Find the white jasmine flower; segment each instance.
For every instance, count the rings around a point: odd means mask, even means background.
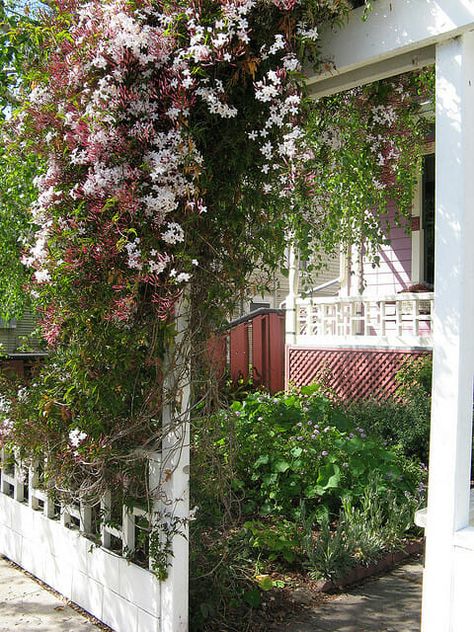
[[[87,438],[87,434],[77,429],[75,429],[69,432],[69,443],[70,443],[72,447],[76,448]]]
[[[184,242],[184,232],[181,226],[175,222],[171,222],[167,224],[167,230],[161,234],[162,239],[167,243],[171,244],[175,244],[179,242]]]

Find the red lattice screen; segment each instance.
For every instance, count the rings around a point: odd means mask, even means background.
[[[298,386],[308,385],[314,382],[320,382],[331,388],[339,398],[353,400],[369,398],[383,399],[394,394],[397,388],[395,377],[397,373],[411,358],[428,354],[432,352],[421,350],[357,349],[321,349],[296,347],[288,346],[286,357],[286,383]]]

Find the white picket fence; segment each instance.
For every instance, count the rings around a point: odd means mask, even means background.
[[[100,506],[92,507],[82,503],[74,506],[63,506],[54,501],[41,486],[41,467],[23,467],[2,451],[0,474],[0,553],[12,560],[118,632],[174,632],[187,630],[187,595],[177,595],[172,579],[177,572],[187,577],[188,554],[180,542],[181,554],[172,558],[173,572],[168,580],[160,582],[148,568],[133,562],[133,553],[137,551],[137,535],[143,527],[156,517],[155,511],[164,510],[157,504],[150,513],[138,507],[121,507],[121,517],[112,512],[112,494],[106,494]],[[152,488],[160,483],[160,455],[151,455],[149,459],[149,486]],[[142,552],[142,564],[146,559],[146,552]]]
[[[0,552],[108,625],[116,632],[188,632],[189,572],[189,548],[190,376],[188,323],[190,318],[186,292],[177,307],[175,342],[169,346],[167,361],[170,367],[163,384],[162,437],[154,443],[160,446],[160,452],[142,454],[148,461],[147,487],[151,505],[147,511],[137,507],[112,507],[112,493],[105,494],[99,506],[92,507],[83,503],[71,507],[57,504],[42,487],[40,464],[24,469],[18,461],[0,453]],[[167,543],[170,563],[166,580],[160,582],[151,571],[152,558],[143,566],[133,562],[139,543],[140,521],[153,525]],[[140,562],[147,561],[145,551]]]

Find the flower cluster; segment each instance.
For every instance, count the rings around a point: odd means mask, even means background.
[[[69,287],[100,286],[108,278],[108,308],[104,320],[125,324],[137,312],[132,308],[145,294],[161,319],[169,317],[183,286],[193,279],[200,256],[194,245],[199,239],[199,217],[207,211],[206,190],[202,183],[208,165],[196,139],[200,118],[221,120],[242,118],[241,134],[252,142],[256,164],[262,176],[260,186],[263,197],[277,190],[280,198],[291,198],[301,157],[301,86],[295,72],[302,69],[293,47],[316,42],[317,25],[308,26],[300,2],[265,5],[255,0],[231,0],[205,8],[197,4],[168,3],[165,9],[150,0],[129,3],[124,0],[78,2],[69,0],[57,4],[52,30],[51,51],[39,80],[27,97],[27,110],[18,121],[18,131],[33,140],[48,164],[47,172],[36,180],[38,199],[31,212],[38,228],[34,241],[24,253],[22,262],[33,269],[34,293],[43,292],[44,324],[61,306],[47,287],[69,276]],[[255,102],[253,121],[243,110],[238,83],[246,89],[247,98]],[[295,14],[290,31],[281,19],[291,12]],[[258,24],[264,14],[272,28],[269,32]],[[210,268],[216,272],[220,265],[210,261]],[[60,328],[62,319],[55,316],[55,327]]]
[[[47,451],[48,473],[60,489],[75,488],[78,479],[91,496],[123,482],[125,465],[128,488],[144,493],[136,449],[160,441],[163,396],[162,385],[167,364],[163,360],[175,331],[173,320],[177,301],[185,290],[191,305],[193,369],[198,371],[205,363],[203,350],[215,325],[234,302],[256,264],[272,269],[283,254],[294,189],[304,157],[303,108],[301,65],[304,49],[314,44],[320,24],[341,17],[332,0],[287,1],[239,0],[205,3],[172,0],[164,4],[148,0],[58,0],[50,3],[41,46],[29,91],[25,88],[23,111],[16,117],[15,147],[32,154],[44,170],[35,180],[37,198],[30,210],[34,232],[23,244],[22,262],[31,272],[31,292],[40,316],[39,323],[50,354],[34,385],[29,386],[25,402],[13,395],[13,413],[3,414],[2,442],[35,454]]]

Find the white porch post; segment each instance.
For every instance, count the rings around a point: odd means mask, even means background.
[[[285,320],[285,340],[286,344],[293,344],[296,342],[297,328],[297,318],[296,303],[298,279],[298,266],[295,248],[290,240],[288,248],[288,268],[289,274],[288,278],[289,284],[289,292],[285,300],[286,317]]]
[[[454,630],[452,622],[453,612],[454,532],[468,525],[474,362],[474,336],[472,330],[474,311],[474,32],[469,32],[457,38],[437,45],[436,58],[436,176],[435,301],[433,347],[433,393],[431,426],[426,558],[423,593],[422,632],[446,632]]]

